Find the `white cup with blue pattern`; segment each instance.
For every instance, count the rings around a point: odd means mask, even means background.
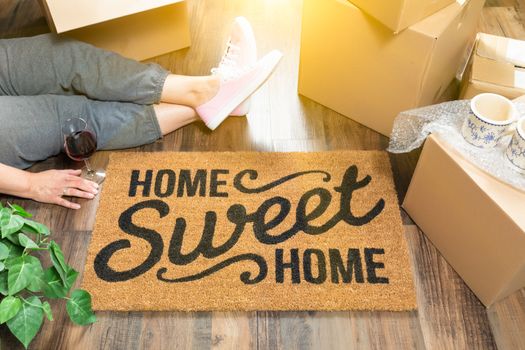
[[[502,137],[511,133],[514,129],[514,125],[518,118],[518,113],[514,103],[505,97],[497,94],[489,93],[483,93],[474,97],[471,101],[471,111],[465,120],[461,131],[465,140],[475,146],[483,148],[491,148],[496,146]]]
[[[514,169],[525,175],[525,118],[521,118],[518,122],[516,126],[516,130],[513,135],[512,140],[506,150],[506,156],[509,161]]]

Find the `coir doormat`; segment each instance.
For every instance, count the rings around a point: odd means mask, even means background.
[[[416,306],[412,275],[397,199],[387,154],[379,151],[346,151],[315,153],[117,153],[111,156],[86,265],[83,287],[93,295],[93,307],[98,310],[347,310],[411,310]]]

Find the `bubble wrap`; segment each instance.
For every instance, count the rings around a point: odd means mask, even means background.
[[[388,150],[393,153],[402,153],[409,152],[421,146],[428,135],[432,133],[454,147],[463,156],[481,169],[502,181],[520,190],[525,191],[525,176],[511,168],[505,156],[505,150],[511,139],[511,135],[503,137],[495,148],[487,149],[478,148],[466,142],[461,134],[461,127],[464,120],[470,111],[470,100],[459,100],[420,108],[400,113],[395,120]],[[525,103],[515,103],[521,116],[525,115]]]

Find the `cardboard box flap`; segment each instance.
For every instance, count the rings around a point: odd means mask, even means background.
[[[504,55],[506,43],[502,40],[499,40],[500,37],[483,33],[479,33],[477,37],[476,54],[477,55],[488,59],[505,62],[505,55]]]
[[[414,24],[414,22],[409,22],[410,19],[416,18],[420,18],[420,21],[427,17],[433,15],[439,11],[453,3],[455,1],[447,0],[433,0],[429,1],[415,0],[405,0],[400,16],[400,27],[404,28],[405,27]]]
[[[525,89],[525,68],[519,65],[525,65],[525,61],[522,63],[518,62],[525,59],[525,42],[479,33],[475,53],[473,58],[471,78],[474,81],[479,81],[512,88]],[[524,57],[519,58],[520,54]]]
[[[481,33],[478,36],[478,41],[476,49],[476,55],[488,59],[497,61],[503,63],[510,64],[514,66],[524,68],[525,66],[525,41],[518,40]]]
[[[476,45],[475,54],[473,58],[471,78],[474,81],[479,81],[512,88],[525,89],[525,42],[521,41],[497,36],[480,33]]]
[[[457,0],[368,0],[351,0],[349,1],[373,17],[388,28],[395,33],[399,33],[406,28],[413,24],[418,22],[427,17],[432,15]]]
[[[399,10],[406,6],[406,1],[404,0],[375,1],[365,0],[358,0],[354,1],[350,1],[351,4],[359,8],[369,16],[380,23],[383,23],[391,29],[395,28],[399,25],[401,17],[402,12]]]
[[[465,16],[467,11],[464,11],[469,2],[465,0],[456,0],[456,2],[415,24],[410,27],[412,30],[420,32],[435,38],[439,38],[444,31],[449,27],[451,22],[455,20],[459,16]],[[461,26],[461,21],[457,26]]]
[[[493,61],[495,60],[479,57],[475,57],[472,66],[472,74],[471,79],[474,81],[479,81],[512,88],[525,89],[525,69],[516,67],[513,65],[508,63]]]
[[[60,33],[80,28],[118,18],[180,2],[184,0],[113,0],[109,1],[97,0],[43,0],[45,6],[51,17],[57,33]]]

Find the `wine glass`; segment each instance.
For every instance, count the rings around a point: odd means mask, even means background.
[[[72,160],[79,161],[84,161],[85,166],[82,170],[82,177],[86,179],[100,184],[104,181],[106,174],[104,170],[100,169],[93,170],[88,158],[93,155],[97,148],[97,139],[95,133],[89,129],[86,121],[81,118],[71,118],[66,120],[62,128],[65,140],[65,149],[67,154]]]

